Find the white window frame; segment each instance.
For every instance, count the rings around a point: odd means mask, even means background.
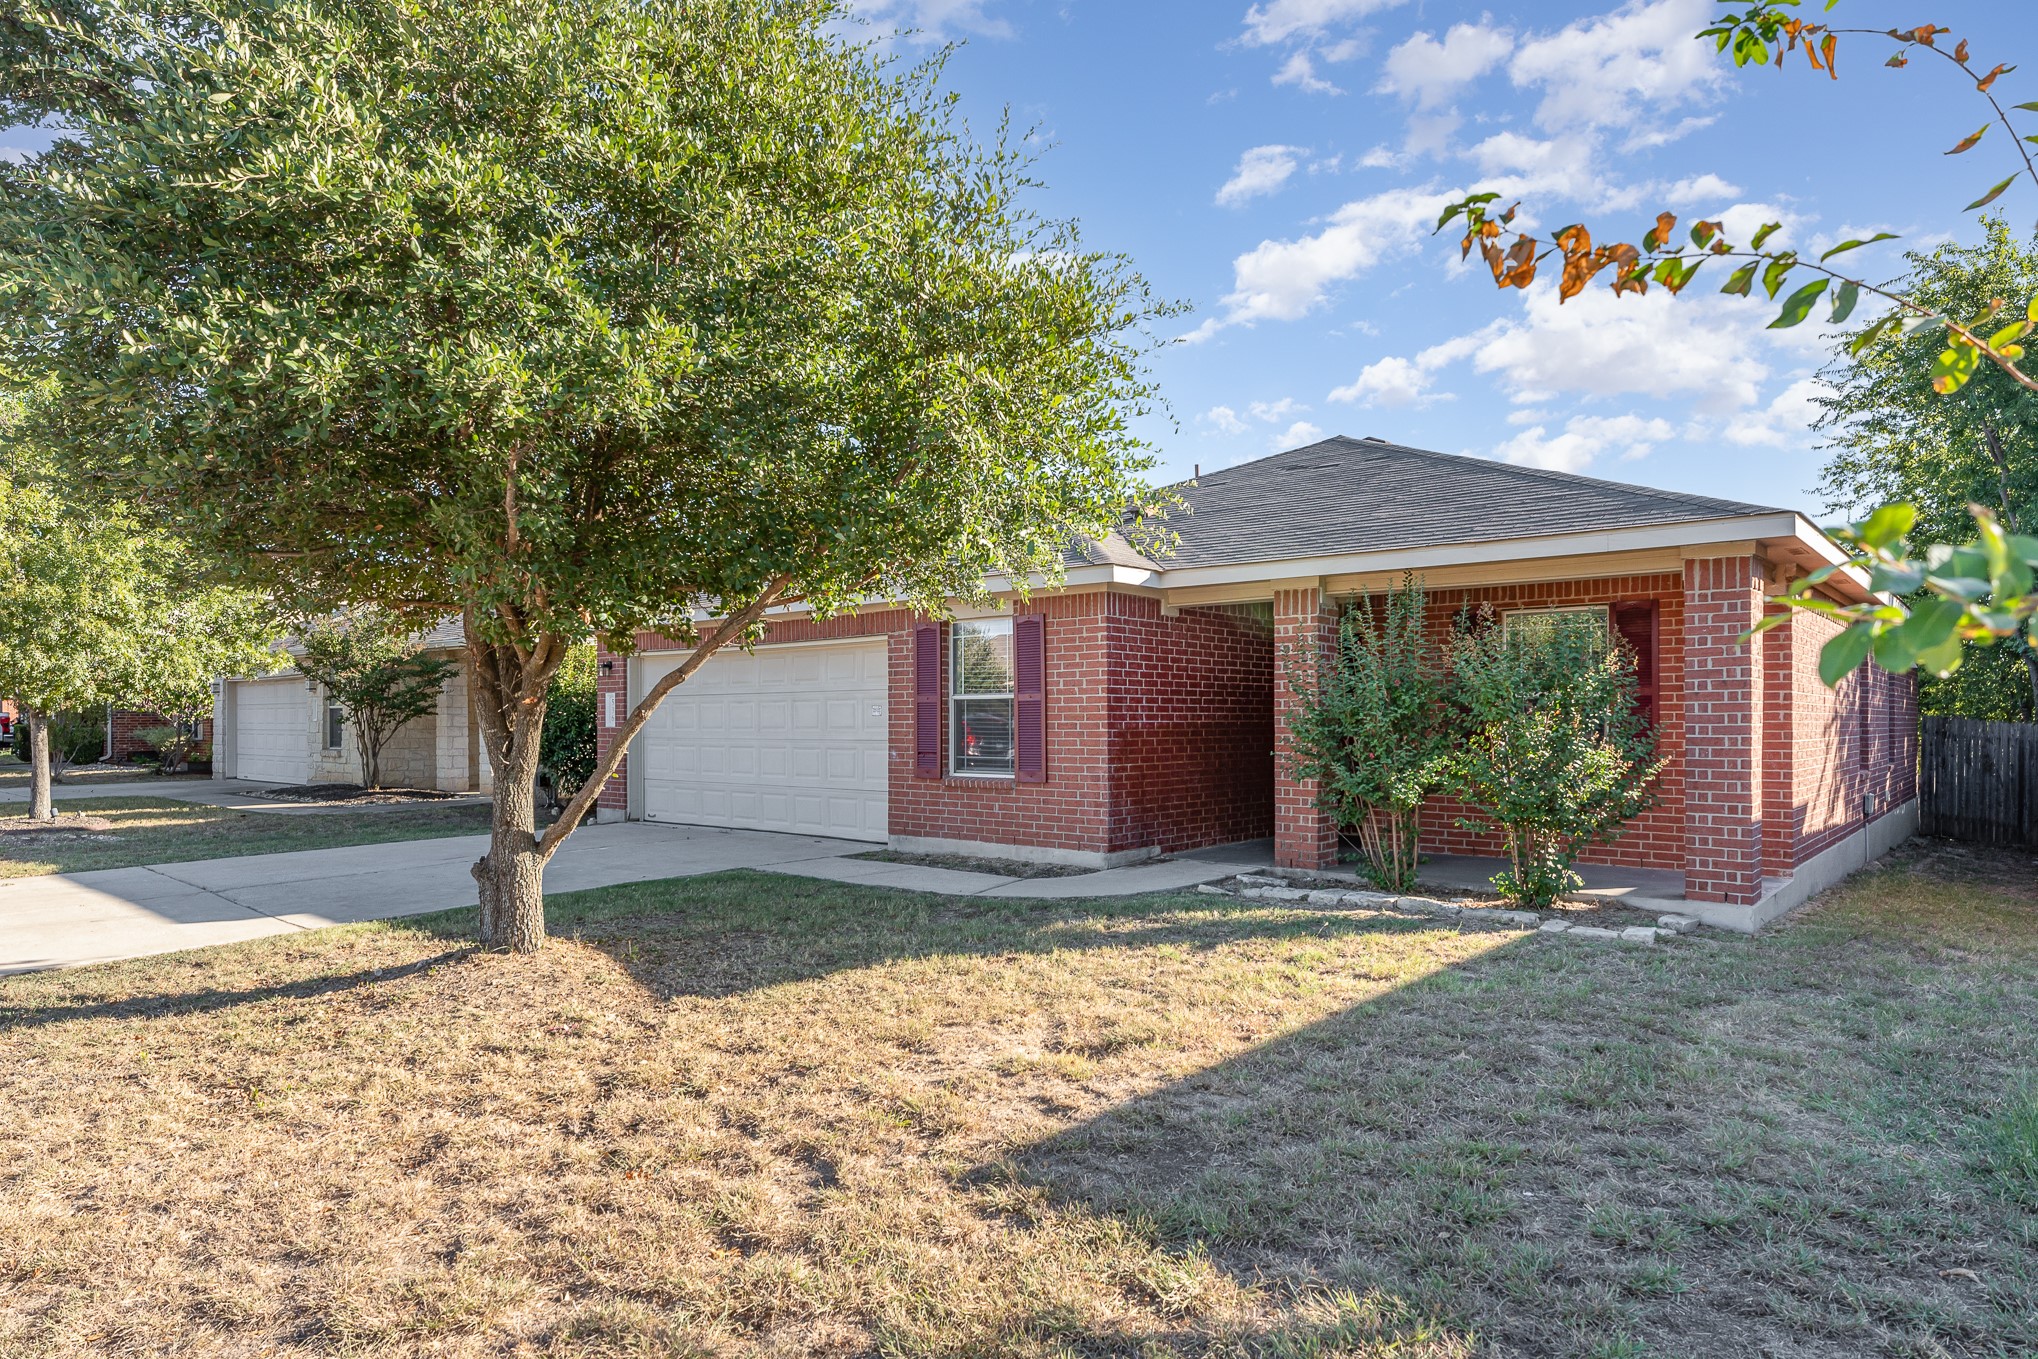
[[[968,628],[1000,629],[1014,648],[1013,680],[1016,685],[1016,631],[1012,617],[993,617],[957,621],[949,627],[948,664],[949,772],[952,777],[1016,781],[1016,688],[1000,693],[963,693],[960,688],[962,677],[962,644]],[[964,703],[1001,700],[1006,704],[1008,731],[1007,769],[965,768],[964,724],[961,711]]]
[[[322,749],[328,752],[343,751],[345,744],[344,728],[347,717],[343,706],[329,696],[324,705],[322,728]],[[334,722],[337,714],[338,722]]]
[[[1610,604],[1515,609],[1505,610],[1502,615],[1503,638],[1511,640],[1516,618],[1545,618],[1568,615],[1590,616],[1598,621],[1606,637],[1610,640],[1613,636]]]

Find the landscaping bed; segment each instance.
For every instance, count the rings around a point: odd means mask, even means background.
[[[111,1353],[1139,1355],[1568,1356],[2005,1356],[2038,1350],[2038,863],[2029,856],[1950,857],[1924,845],[1758,939],[1708,933],[1664,949],[1580,948],[1533,933],[1187,893],[1125,902],[952,900],[759,873],[655,882],[553,898],[554,943],[534,959],[472,953],[466,911],[0,982],[0,1352],[70,1357]]]
[[[315,804],[388,805],[411,803],[452,801],[474,797],[470,794],[426,789],[386,788],[370,789],[358,784],[344,783],[318,783],[272,787],[251,791],[248,795],[292,803]]]
[[[57,823],[35,823],[18,816],[0,819],[0,879],[349,845],[482,833],[488,829],[488,806],[469,803],[443,808],[419,808],[399,815],[376,809],[307,815],[235,810],[168,799],[140,797],[68,798],[59,799]]]

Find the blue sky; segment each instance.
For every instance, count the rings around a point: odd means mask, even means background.
[[[1546,230],[1579,219],[1634,241],[1664,206],[1687,221],[1722,215],[1740,240],[1764,220],[1786,223],[1777,241],[1812,248],[1885,229],[1905,238],[1852,256],[1876,279],[1898,272],[1902,248],[1979,232],[1960,210],[2016,164],[2001,130],[1963,157],[1942,155],[1989,114],[1952,66],[1933,58],[1886,70],[1887,39],[1844,37],[1839,82],[1800,66],[1739,72],[1690,37],[1722,7],[1704,0],[1479,5],[1436,0],[862,0],[874,22],[964,41],[947,78],[985,129],[1003,106],[1044,139],[1042,209],[1079,219],[1092,246],[1128,252],[1161,294],[1194,305],[1153,365],[1173,416],[1148,428],[1170,474],[1230,465],[1326,433],[1343,433],[1816,511],[1820,437],[1811,432],[1813,379],[1832,347],[1821,326],[1769,332],[1774,307],[1717,295],[1726,272],[1713,265],[1681,298],[1620,299],[1599,288],[1560,307],[1548,286],[1504,294],[1431,228],[1452,191],[1500,187]],[[2029,62],[1996,85],[2006,104],[2038,98],[2038,4],[1989,0],[1938,7],[1983,64]],[[1921,21],[1915,3],[1840,0],[1836,24],[1879,28]],[[2038,195],[2025,183],[1999,201],[2015,222],[2038,218]]]
[[[1559,308],[1548,285],[1503,294],[1431,229],[1441,203],[1479,186],[1505,190],[1544,231],[1578,219],[1634,240],[1665,206],[1688,221],[1721,214],[1739,240],[1764,220],[1786,224],[1777,241],[1810,249],[1886,229],[1905,238],[1852,256],[1872,278],[1897,273],[1902,248],[1978,233],[1959,208],[2009,172],[2010,143],[1998,133],[1962,157],[1942,154],[1988,114],[1951,67],[1933,58],[1886,70],[1887,40],[1845,37],[1838,83],[1803,68],[1737,71],[1690,37],[1721,8],[1710,0],[1480,4],[1438,0],[856,0],[878,34],[906,24],[919,35],[891,40],[903,57],[960,40],[946,79],[986,134],[1004,109],[1041,143],[1039,211],[1079,219],[1092,246],[1129,254],[1161,295],[1192,306],[1153,363],[1169,411],[1145,425],[1169,478],[1228,465],[1334,432],[1817,511],[1819,452],[1810,399],[1833,338],[1816,324],[1769,332],[1772,307],[1719,296],[1717,265],[1681,297],[1616,298],[1597,288]],[[2028,62],[1996,86],[2006,104],[2038,98],[2038,6],[2021,0],[1940,6],[1984,64]],[[1914,0],[1840,0],[1836,23],[1877,28],[1920,21]],[[2021,184],[2000,202],[2016,222],[2038,217],[2038,193]],[[0,130],[0,152],[41,147],[44,136]]]

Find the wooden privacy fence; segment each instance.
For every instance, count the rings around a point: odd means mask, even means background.
[[[1921,830],[1924,834],[1971,842],[2038,847],[2038,724],[1930,716],[1923,718],[1920,757]]]

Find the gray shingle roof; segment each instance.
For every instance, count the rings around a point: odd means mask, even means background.
[[[1166,525],[1180,537],[1179,549],[1160,563],[1165,568],[1208,566],[1588,532],[1779,512],[1769,507],[1411,448],[1375,440],[1340,436],[1219,471],[1178,488],[1192,512],[1174,514]]]

